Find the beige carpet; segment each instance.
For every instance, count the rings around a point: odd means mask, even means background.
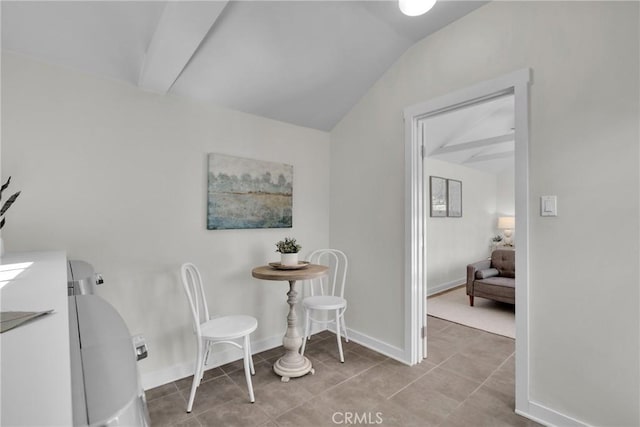
[[[515,306],[513,305],[476,297],[474,301],[474,307],[470,307],[465,285],[427,298],[427,313],[432,316],[504,336],[515,338]]]

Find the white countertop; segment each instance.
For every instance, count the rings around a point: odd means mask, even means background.
[[[38,318],[0,335],[1,373],[0,426],[73,426],[72,409],[71,377],[66,257],[65,252],[30,252],[26,253],[7,253],[0,260],[0,307],[2,311],[41,311],[54,309],[53,313]]]

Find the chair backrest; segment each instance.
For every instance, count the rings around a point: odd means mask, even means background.
[[[515,250],[509,249],[498,249],[492,252],[491,259],[491,267],[495,268],[499,271],[500,275],[504,277],[515,278]]]
[[[311,253],[309,257],[309,263],[316,264],[326,265],[330,268],[327,276],[309,281],[310,295],[330,295],[344,297],[344,292],[346,284],[346,277],[348,266],[348,259],[344,252],[336,249],[318,249]]]
[[[194,329],[197,335],[201,335],[200,325],[210,319],[206,299],[204,292],[201,276],[196,266],[190,263],[184,263],[181,268],[181,276],[184,289],[187,296],[192,315]]]

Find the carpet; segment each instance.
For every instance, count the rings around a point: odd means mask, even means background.
[[[474,301],[474,307],[470,307],[465,285],[432,296],[427,298],[427,313],[432,316],[511,338],[515,338],[515,305],[498,302],[487,299],[476,297]]]

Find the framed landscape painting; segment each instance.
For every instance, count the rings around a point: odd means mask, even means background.
[[[435,176],[430,176],[430,198],[431,196],[430,213],[431,217],[447,217],[447,179]]]
[[[207,222],[207,230],[229,229],[292,228],[293,166],[280,163],[262,161],[211,153],[208,156]]]
[[[448,179],[447,182],[448,205],[447,216],[450,217],[462,217],[462,182],[457,180]]]

